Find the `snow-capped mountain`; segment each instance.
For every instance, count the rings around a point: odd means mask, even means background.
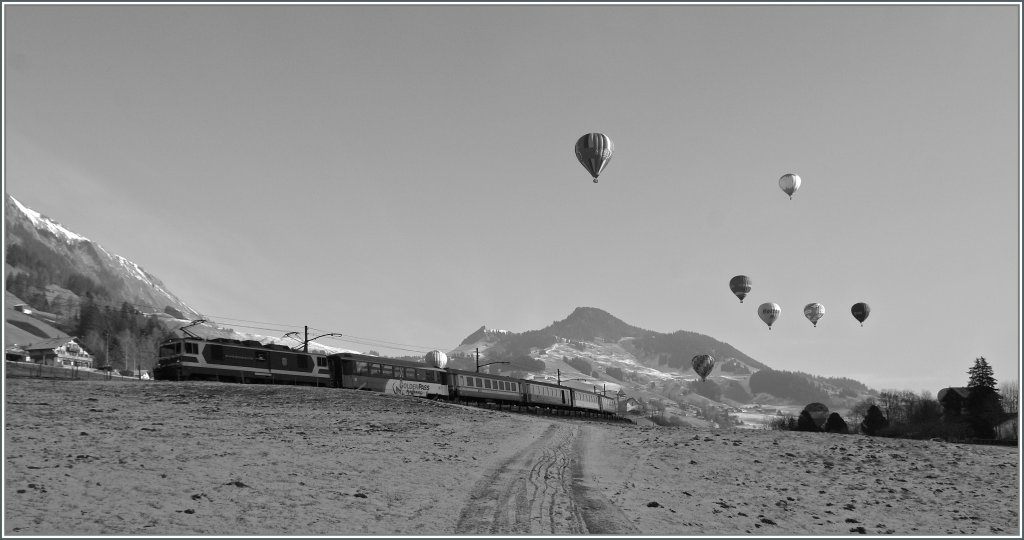
[[[8,193],[5,198],[5,244],[7,289],[17,288],[20,295],[30,294],[39,300],[45,297],[45,308],[56,313],[75,312],[84,297],[91,297],[96,302],[118,309],[125,301],[144,313],[168,313],[178,318],[197,319],[201,315],[166,288],[162,281],[126,257],[108,252],[102,245],[72,231],[58,222],[25,206]]]
[[[649,398],[656,396],[683,402],[694,399],[696,390],[706,391],[717,402],[727,402],[733,405],[756,402],[765,403],[825,401],[835,404],[847,402],[870,391],[856,380],[828,378],[796,372],[775,371],[729,344],[709,336],[682,330],[667,334],[647,330],[628,324],[598,308],[578,307],[567,317],[544,328],[517,333],[480,327],[448,354],[457,368],[474,369],[478,350],[481,365],[488,365],[487,370],[572,386],[617,392],[621,389]],[[700,378],[693,370],[691,360],[697,354],[711,354],[717,361],[705,384],[697,385]]]

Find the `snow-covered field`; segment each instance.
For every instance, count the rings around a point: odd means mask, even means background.
[[[917,536],[955,534],[1020,536],[1020,485],[1018,448],[743,429],[666,428],[501,412],[371,392],[323,388],[195,383],[43,380],[5,379],[4,535],[450,535],[454,534],[805,535],[899,534]]]

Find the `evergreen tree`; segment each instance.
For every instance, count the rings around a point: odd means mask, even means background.
[[[968,370],[969,378],[968,388],[975,389],[981,387],[996,391],[996,380],[992,368],[987,362],[984,357],[978,357],[975,361],[974,365]]]
[[[867,435],[876,435],[880,430],[888,425],[888,421],[883,414],[880,408],[876,405],[871,405],[867,411],[864,419],[861,424],[861,431]]]
[[[1003,411],[992,368],[983,357],[979,357],[968,371],[970,378],[968,386],[970,392],[966,401],[967,419],[977,437],[984,438],[994,438],[995,434],[994,427],[1000,421]]]
[[[812,418],[810,413],[805,408],[800,414],[797,421],[797,431],[820,432],[821,429],[815,420]]]
[[[835,433],[846,434],[848,431],[848,425],[837,412],[832,412],[828,417],[824,426],[824,431],[831,433]]]

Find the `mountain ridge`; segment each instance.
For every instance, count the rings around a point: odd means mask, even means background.
[[[626,323],[600,308],[579,306],[566,317],[538,330],[518,332],[480,327],[449,352],[452,367],[473,370],[477,366],[522,377],[615,392],[626,388],[652,399],[662,395],[683,404],[700,392],[702,402],[768,402],[754,390],[775,391],[777,396],[795,401],[811,396],[816,400],[858,393],[867,389],[857,381],[832,379],[808,374],[775,371],[729,344],[709,336],[684,330],[664,334]],[[66,331],[76,326],[94,350],[101,341],[93,321],[98,309],[141,312],[145,307],[170,330],[203,316],[168,290],[160,280],[126,257],[110,253],[100,244],[74,232],[50,218],[29,209],[8,194],[5,201],[6,288],[38,310],[55,313]],[[154,339],[153,328],[138,323],[135,337],[119,338],[125,350],[153,350],[156,344],[141,341]],[[710,354],[718,361],[707,382],[699,384],[689,361],[698,354]],[[244,335],[208,322],[209,331],[221,337]],[[759,372],[771,372],[772,377],[759,377],[772,383],[752,385]],[[90,316],[90,330],[86,332],[86,306]]]
[[[730,403],[735,406],[746,403],[808,402],[817,401],[841,404],[873,392],[858,381],[772,369],[729,344],[699,333],[681,330],[670,333],[655,332],[629,324],[601,309],[593,307],[577,307],[564,319],[555,321],[542,329],[517,332],[492,330],[482,326],[465,338],[459,346],[449,352],[455,366],[464,369],[474,369],[477,361],[489,371],[555,382],[570,386],[581,384],[614,392],[627,388],[635,392],[647,390],[647,399],[667,398],[678,403]],[[698,354],[711,354],[717,362],[706,383],[692,370],[691,359]]]
[[[85,298],[99,299],[106,297],[116,308],[125,302],[138,309],[145,308],[154,313],[163,312],[191,319],[203,318],[201,314],[168,290],[161,280],[126,257],[108,252],[102,245],[74,232],[52,219],[27,207],[7,192],[4,211],[6,264],[5,274],[8,278],[7,290],[15,289],[39,308],[68,317],[77,310]],[[64,290],[57,292],[52,286]]]

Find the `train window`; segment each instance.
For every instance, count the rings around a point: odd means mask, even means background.
[[[212,345],[208,347],[210,354],[210,359],[214,361],[223,361],[224,357],[224,353],[223,346],[219,345]]]
[[[185,346],[185,350],[186,354],[198,354],[198,344],[196,343],[186,343]]]
[[[324,357],[317,357],[317,366],[320,367],[327,367],[328,363],[327,364],[327,359]]]
[[[298,368],[303,370],[309,368],[310,357],[305,355],[300,355],[298,358]]]
[[[180,353],[180,344],[176,343],[171,344],[165,344],[160,346],[159,351],[159,357],[167,357],[176,355]]]
[[[368,375],[373,376],[381,376],[381,365],[375,363],[373,364],[369,364],[369,370]]]
[[[517,383],[513,383],[510,383],[510,391],[514,391],[513,392],[517,391]]]
[[[368,372],[368,366],[366,362],[357,361],[351,364],[354,365],[354,374],[359,375],[366,375]]]
[[[393,366],[384,364],[386,365],[381,365],[381,369],[380,376],[385,377],[394,377],[394,371]]]

